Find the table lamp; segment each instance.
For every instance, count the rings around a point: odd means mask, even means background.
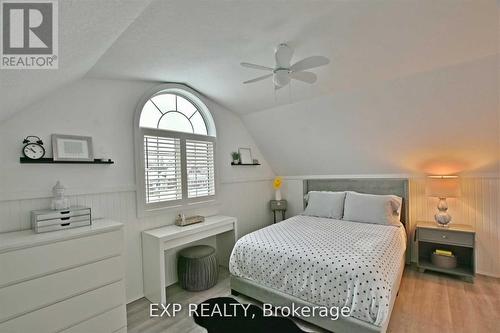
[[[433,216],[438,225],[445,227],[450,223],[452,219],[451,215],[447,212],[448,208],[446,198],[457,197],[460,195],[460,186],[458,176],[429,176],[427,180],[426,188],[426,192],[427,196],[431,197],[435,197],[439,198],[439,202],[437,207],[439,212]]]

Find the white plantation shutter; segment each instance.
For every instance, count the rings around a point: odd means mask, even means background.
[[[202,197],[215,195],[215,178],[214,155],[214,143],[209,141],[203,141],[186,139],[186,156],[187,178],[187,198],[193,198]]]
[[[174,138],[144,135],[145,175],[145,185],[146,203],[152,203],[177,200],[182,200],[181,153],[181,144],[179,138]]]
[[[199,96],[195,93],[175,85],[164,85],[146,99],[142,99],[138,107],[135,119],[135,129],[136,179],[138,186],[136,191],[138,216],[154,215],[164,209],[176,208],[209,203],[215,200],[215,161],[216,133],[215,124],[210,112]]]

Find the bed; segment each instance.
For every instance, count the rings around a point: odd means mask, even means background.
[[[276,306],[320,306],[349,306],[350,316],[332,320],[327,317],[300,318],[333,332],[386,332],[404,268],[407,239],[407,234],[404,225],[407,214],[407,205],[403,204],[400,225],[384,225],[361,223],[335,219],[299,215],[244,236],[236,244],[230,259],[231,288],[234,293],[240,293],[265,303],[270,303]],[[403,203],[407,203],[407,179],[329,179],[327,180],[308,180],[304,182],[304,193],[314,190],[346,191],[351,190],[363,193],[380,194],[394,194],[403,198]]]

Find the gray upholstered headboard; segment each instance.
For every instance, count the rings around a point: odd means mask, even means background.
[[[408,207],[408,179],[380,178],[355,178],[351,179],[311,179],[305,180],[303,185],[304,195],[311,191],[353,191],[370,194],[392,194],[403,198],[403,202],[401,214],[401,221],[406,228],[409,214]]]

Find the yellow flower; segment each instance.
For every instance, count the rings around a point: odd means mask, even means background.
[[[282,183],[282,178],[278,176],[274,179],[273,186],[275,189],[279,189],[281,187]]]

